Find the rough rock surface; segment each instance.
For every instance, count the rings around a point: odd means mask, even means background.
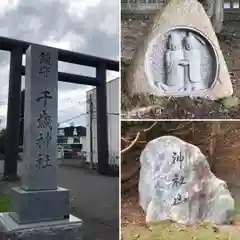
[[[148,143],[142,153],[140,159],[141,167],[139,185],[139,192],[140,204],[146,215],[146,222],[162,220],[171,220],[185,224],[195,224],[201,222],[210,222],[216,224],[227,224],[232,222],[234,213],[234,200],[231,195],[225,182],[217,178],[211,171],[205,156],[201,152],[199,148],[191,144],[185,142],[180,139],[173,136],[164,136],[153,140]]]
[[[219,75],[215,83],[207,92],[203,97],[206,97],[215,100],[225,97],[231,96],[233,94],[233,90],[231,81],[227,66],[220,48],[219,43],[210,21],[202,5],[195,0],[172,0],[166,7],[157,14],[153,22],[148,29],[148,33],[144,40],[139,45],[132,62],[126,77],[127,91],[131,94],[142,93],[146,94],[148,93],[160,96],[150,85],[146,75],[144,62],[149,43],[157,36],[164,34],[177,26],[182,26],[196,29],[206,35],[211,42],[217,53],[219,64]]]

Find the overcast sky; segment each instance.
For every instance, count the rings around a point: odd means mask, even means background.
[[[43,0],[0,0],[0,36],[9,37],[50,46],[79,52],[115,60],[119,60],[119,0],[113,0]],[[73,84],[59,82],[59,105],[58,109],[59,123],[79,115],[85,112],[86,91],[92,88],[88,86]],[[0,128],[5,127],[6,123],[8,88],[8,77],[10,54],[7,52],[0,51],[0,120],[1,118]],[[63,63],[59,65],[59,71],[64,71],[83,75],[94,76],[94,71],[90,68]],[[84,116],[67,122],[60,126],[68,126],[72,121],[77,125],[85,125],[86,121]],[[117,72],[108,72],[108,81],[119,76]],[[22,78],[22,89],[24,86],[24,78]]]

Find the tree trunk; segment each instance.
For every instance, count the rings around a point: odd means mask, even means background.
[[[210,19],[212,23],[214,29],[216,33],[220,33],[220,32],[222,29],[224,17],[224,0],[204,0],[202,1],[201,1],[206,11],[206,12]]]
[[[217,137],[220,132],[221,128],[221,123],[219,122],[212,122],[211,131],[211,135],[209,147],[209,158],[210,156],[209,162],[211,170],[215,175],[216,173],[215,162],[216,158],[217,142]]]

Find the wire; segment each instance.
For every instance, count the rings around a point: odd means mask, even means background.
[[[81,114],[76,116],[69,119],[63,121],[58,124],[60,124],[65,123],[74,119],[81,117],[85,115],[87,115],[87,113],[83,113]]]
[[[73,117],[69,119],[63,121],[58,124],[60,124],[65,123],[77,118],[81,117],[85,115],[88,115],[90,113],[88,112],[84,113],[83,113],[79,115]],[[118,113],[106,113],[109,115],[121,115]]]

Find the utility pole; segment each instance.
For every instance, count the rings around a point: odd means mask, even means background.
[[[92,94],[90,94],[89,99],[89,106],[90,106],[89,110],[90,118],[90,168],[93,169],[93,131],[92,133],[93,129],[92,125],[93,119],[93,107]]]

